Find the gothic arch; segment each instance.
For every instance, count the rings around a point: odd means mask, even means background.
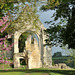
[[[41,67],[41,57],[40,57],[41,54],[40,54],[40,50],[39,50],[40,49],[38,46],[36,40],[34,41],[35,42],[33,46],[31,45],[31,42],[30,42],[31,37],[29,37],[26,44],[27,46],[26,46],[26,51],[29,50],[31,52],[32,49],[35,48],[35,50],[32,52],[32,54],[30,55],[30,59],[28,60],[29,61],[29,68],[40,68]],[[16,67],[20,67],[20,58],[21,58],[21,55],[20,55],[21,53],[19,53],[19,48],[18,48],[18,40],[20,36],[23,33],[26,32],[26,31],[23,30],[21,31],[21,30],[17,31],[14,33],[14,42],[15,44],[14,44],[14,66],[16,68]],[[39,37],[40,34],[38,36]],[[32,66],[33,64],[34,66]],[[38,33],[35,33],[38,34]],[[35,55],[35,54],[37,54]],[[37,58],[37,57],[39,57]],[[16,61],[16,60],[18,60]],[[32,47],[31,46],[32,46]],[[33,58],[33,59],[32,59]],[[33,61],[34,61],[34,62]],[[32,62],[33,62],[33,63]],[[17,63],[17,64],[16,64]],[[32,63],[32,64],[31,63]]]

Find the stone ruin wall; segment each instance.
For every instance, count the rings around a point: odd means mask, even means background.
[[[28,51],[29,55],[28,54],[29,58],[28,62],[29,68],[29,69],[34,68],[38,68],[42,67],[41,63],[40,52],[37,41],[34,37],[34,44],[31,44],[31,37],[30,35],[26,42],[26,51]]]
[[[39,47],[36,39],[34,39],[34,44],[31,44],[31,36],[30,36],[27,38],[27,41],[25,43],[26,43],[26,51],[28,51],[29,52],[29,55],[28,56],[29,56],[28,65],[30,70],[31,68],[50,67],[52,66],[52,49],[50,47],[47,47],[47,48],[45,47],[43,48],[43,44],[41,45],[42,49],[40,50],[39,46]],[[15,68],[17,68],[20,67],[20,58],[24,58],[20,55],[20,53],[15,53],[14,56],[15,57],[14,60],[16,60],[15,62],[17,62],[15,63]],[[7,53],[7,57],[9,57],[12,58],[12,53],[13,51],[9,51],[9,53]],[[16,63],[17,63],[17,64]]]

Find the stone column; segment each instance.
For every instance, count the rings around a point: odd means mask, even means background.
[[[44,54],[44,62],[46,67],[51,67],[52,65],[52,51],[51,47],[47,46],[47,47]]]
[[[27,59],[26,59],[28,64],[27,64],[29,69],[33,68],[30,66],[32,66],[31,63],[31,59],[32,59],[30,55],[31,53],[31,36],[30,34],[25,42],[26,48],[25,46],[27,53],[28,51],[27,57],[28,55]]]
[[[46,35],[44,35],[44,30],[43,33],[43,64],[44,62],[43,66],[47,65],[46,64],[46,59],[45,61],[46,55],[46,45],[45,38],[46,40]]]
[[[44,49],[44,56],[43,54],[44,62],[44,66],[50,67],[51,65],[52,67],[52,51],[51,46],[46,45],[45,39],[47,39],[47,38],[44,32],[43,33],[43,43],[44,47],[43,45]]]
[[[18,36],[14,34],[14,53],[19,53],[18,42]]]
[[[37,67],[40,67],[38,68],[42,67],[41,57],[40,52],[38,45],[38,43],[36,39],[34,37],[34,47],[36,51],[36,52],[38,55],[38,59],[35,60],[39,60],[37,62]]]
[[[39,37],[39,46],[41,59],[42,67],[43,65],[43,53],[44,55],[43,48],[43,40],[42,33],[42,29],[41,29]]]
[[[15,32],[13,36],[13,40],[14,46],[13,45],[14,53],[13,59],[14,63],[14,68],[19,68],[20,66],[20,62],[18,54],[19,52],[18,43],[19,35],[18,34],[20,33],[16,32]]]
[[[18,53],[14,53],[14,68],[19,68],[20,66],[20,57],[19,59]]]
[[[27,51],[31,51],[31,36],[30,34],[25,42],[26,48]]]
[[[29,69],[34,68],[38,68],[42,67],[40,57],[40,50],[39,50],[37,41],[34,37],[34,43],[35,44],[31,45],[33,47],[30,55],[29,62]]]

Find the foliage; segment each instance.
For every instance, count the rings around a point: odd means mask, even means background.
[[[26,5],[26,6],[20,14],[15,20],[15,21],[12,22],[10,26],[9,28],[8,26],[9,29],[14,28],[11,30],[15,31],[22,30],[22,29],[26,29],[27,27],[31,29],[30,30],[34,28],[38,30],[40,29],[38,25],[38,22],[39,20],[35,13],[29,5]]]
[[[61,57],[62,55],[62,53],[61,52],[57,52],[55,53],[54,53],[53,57]]]
[[[46,36],[50,36],[49,37],[46,41],[47,43],[48,41],[52,43],[52,45],[54,45],[59,46],[57,45],[62,46],[68,44],[68,48],[72,48],[75,49],[75,34],[74,36],[75,32],[75,20],[74,22],[75,18],[75,13],[74,15],[75,11],[75,4],[74,6],[75,2],[74,0],[70,0],[64,1],[65,0],[62,1],[56,0],[60,2],[59,3],[58,5],[53,5],[53,9],[52,7],[53,11],[55,8],[56,11],[53,15],[52,17],[54,17],[54,22],[52,21],[48,22],[47,20],[45,23],[50,24],[52,25],[45,31],[50,34]],[[60,22],[56,23],[58,24],[54,23],[59,19]],[[52,8],[47,7],[50,9]],[[50,4],[49,6],[51,6]],[[45,5],[44,7],[46,7]]]
[[[75,58],[72,57],[74,56],[66,56],[54,57],[53,55],[52,60],[54,63],[54,64],[63,63],[64,63],[68,66],[72,68],[75,68]],[[67,52],[67,51],[66,50],[66,52]]]
[[[10,21],[12,16],[12,20],[13,18],[13,13],[14,15],[18,13],[16,11],[20,10],[19,9],[19,6],[17,5],[16,7],[13,5],[18,4],[22,2],[22,3],[26,0],[0,0],[0,20],[3,16],[8,15],[9,15]],[[5,30],[1,35],[0,33],[0,37],[4,37],[7,33],[8,34],[9,31],[11,34],[11,30],[15,29],[12,27],[9,29],[9,28]],[[9,25],[8,27],[10,27]]]
[[[25,32],[20,36],[19,41],[19,51],[22,52],[23,52],[25,46],[25,42],[29,34],[30,33]]]
[[[14,8],[14,4],[24,3],[22,4],[24,4],[26,0],[0,0],[0,19],[3,15],[4,17],[4,12],[9,14],[9,12],[7,11],[11,10],[11,12],[12,12]],[[19,7],[16,7],[17,10]],[[31,2],[29,0],[26,1]],[[14,13],[14,12],[13,11],[13,13]]]
[[[54,7],[60,4],[60,0],[47,0],[47,5],[44,5],[39,9],[45,11],[51,9],[51,10],[55,8]]]
[[[30,3],[33,1],[31,0],[0,0],[0,18],[4,16],[4,14],[16,14],[17,13],[16,10],[19,10],[20,7],[19,4],[23,3],[22,4],[24,8],[24,6],[26,1]],[[13,5],[17,5],[16,7]]]
[[[10,48],[14,45],[13,44],[9,45],[7,44],[7,40],[6,40],[8,37],[8,35],[5,36],[1,38],[0,39],[0,65],[2,63],[7,64],[11,63],[10,62],[6,60],[10,58],[6,58],[6,54],[5,56],[6,51],[8,51],[12,49]],[[3,31],[8,27],[9,24],[10,26],[10,22],[8,20],[8,16],[4,16],[1,20],[0,18],[0,34],[4,32]]]
[[[53,59],[52,62],[52,66],[54,66],[55,65]]]
[[[72,65],[75,69],[75,49],[67,49],[67,45],[64,47],[61,48],[64,49],[64,53],[67,54],[73,58],[71,60],[70,58],[65,62],[69,63],[72,63]]]

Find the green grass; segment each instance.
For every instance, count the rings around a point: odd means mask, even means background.
[[[26,66],[22,68],[16,69],[12,68],[8,65],[4,65],[4,69],[2,71],[2,68],[0,68],[0,75],[75,75],[75,69],[70,70],[62,69],[52,69],[42,68],[36,69],[32,69],[28,70],[30,69],[25,69]],[[0,67],[3,66],[3,64],[0,64]]]
[[[14,69],[4,70],[0,70],[0,75],[75,75],[75,70],[68,70],[54,69],[47,69],[41,68],[39,69],[29,69],[31,70],[27,69]]]
[[[24,73],[22,72],[2,72],[4,73],[0,73],[0,75],[24,75]]]

